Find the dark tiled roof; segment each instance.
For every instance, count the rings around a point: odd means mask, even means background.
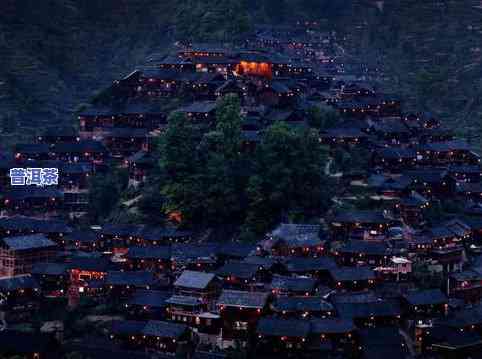
[[[276,229],[272,231],[269,235],[271,237],[283,240],[291,247],[310,246],[314,246],[322,244],[320,237],[320,233],[321,229],[319,225],[290,224],[283,223],[279,225]]]
[[[20,289],[32,289],[39,288],[39,286],[35,279],[30,275],[20,275],[12,277],[4,278],[0,278],[0,290],[6,291],[10,291]]]
[[[274,310],[279,312],[286,311],[290,312],[293,311],[298,312],[321,311],[325,312],[335,310],[332,304],[324,300],[320,297],[298,296],[300,297],[279,297],[273,305]]]
[[[140,334],[144,328],[146,324],[147,323],[143,321],[125,320],[119,320],[117,321],[113,321],[112,324],[112,330],[111,328],[112,333],[116,334],[127,335],[133,335]]]
[[[109,260],[105,258],[93,258],[85,257],[87,258],[78,257],[80,258],[75,258],[71,260],[68,264],[68,269],[73,269],[90,271],[103,272],[107,272],[110,266]]]
[[[303,320],[289,320],[273,318],[261,318],[258,324],[257,329],[257,333],[268,336],[276,336],[299,337],[306,337],[309,335],[311,327],[309,321]]]
[[[202,302],[200,298],[196,297],[179,295],[174,295],[167,299],[166,298],[166,303],[169,304],[187,306],[198,306],[202,304]]]
[[[358,223],[376,223],[374,224],[383,223],[388,223],[389,221],[383,214],[382,212],[378,211],[347,211],[339,214],[335,216],[332,222],[353,223],[357,222]]]
[[[259,266],[255,264],[252,264],[244,262],[229,262],[217,270],[216,274],[223,277],[232,276],[245,279],[250,279],[254,277],[259,270]]]
[[[51,220],[42,220],[26,217],[12,217],[10,218],[0,218],[0,228],[3,228],[5,230],[19,230],[24,231],[28,230],[33,231],[39,233],[68,233],[73,230],[63,221]]]
[[[311,292],[315,288],[316,284],[316,280],[311,278],[302,278],[279,276],[273,276],[271,287],[273,289],[280,289],[289,291],[302,292]]]
[[[163,259],[167,260],[171,258],[171,250],[169,246],[153,246],[149,247],[130,247],[126,256],[129,258],[142,259]]]
[[[217,104],[213,101],[203,101],[201,102],[196,102],[181,108],[177,111],[188,113],[209,113],[215,110]]]
[[[257,308],[263,308],[266,304],[270,293],[262,292],[252,292],[232,290],[223,290],[221,295],[217,302],[218,305],[232,306],[236,307]]]
[[[218,250],[217,253],[219,255],[238,258],[242,259],[253,253],[256,249],[256,245],[252,244],[240,243],[231,242],[223,244]]]
[[[134,293],[130,299],[129,298],[128,304],[134,305],[156,307],[164,307],[166,304],[166,300],[172,295],[168,292],[153,290],[149,290],[137,289]]]
[[[142,334],[149,336],[159,337],[166,338],[171,338],[176,339],[180,337],[188,331],[188,327],[186,325],[174,323],[153,320],[149,320],[143,329]]]
[[[83,153],[87,152],[94,153],[107,153],[108,151],[106,147],[102,143],[98,141],[88,140],[83,141],[70,143],[60,143],[55,145],[54,152],[61,153]]]
[[[404,297],[410,305],[418,305],[443,304],[448,303],[448,299],[444,293],[439,289],[428,289],[426,290],[421,290],[410,292],[404,295]]]
[[[326,270],[332,269],[336,267],[336,264],[332,258],[326,257],[321,257],[317,258],[290,258],[287,264],[287,268],[289,272],[298,273]]]
[[[118,271],[111,271],[107,273],[106,280],[106,284],[111,285],[124,285],[143,286],[147,286],[152,285],[156,283],[156,278],[152,272],[142,271],[134,271],[130,272]]]
[[[338,251],[341,253],[346,253],[357,254],[361,253],[371,255],[387,255],[389,252],[389,248],[386,242],[380,241],[369,241],[357,240],[353,240],[348,242],[342,247]]]
[[[459,311],[453,313],[449,318],[441,320],[440,322],[454,328],[461,328],[466,327],[472,325],[477,325],[482,324],[482,308],[481,304],[471,308],[465,308]]]
[[[399,303],[395,301],[382,300],[378,300],[378,301],[366,303],[339,303],[335,305],[338,313],[341,318],[355,319],[359,318],[380,317],[392,317],[400,315],[401,312]]]
[[[47,154],[50,152],[50,148],[48,144],[16,144],[14,150],[16,152],[26,154]]]
[[[58,189],[54,187],[38,187],[28,186],[24,187],[12,189],[6,192],[6,197],[12,199],[17,200],[36,199],[63,198],[63,193]]]
[[[67,264],[63,263],[35,263],[31,271],[32,274],[45,275],[63,275],[67,274]]]
[[[338,334],[350,332],[355,330],[356,328],[352,320],[348,319],[332,318],[321,319],[315,318],[317,319],[311,319],[311,329],[312,333],[317,334]]]
[[[34,234],[32,235],[22,236],[8,237],[1,240],[6,247],[11,250],[18,251],[34,249],[49,248],[57,246],[55,243],[47,238],[42,234]]]
[[[185,270],[177,280],[175,281],[174,286],[179,287],[191,288],[200,289],[204,289],[211,283],[215,276],[213,273],[208,273],[193,271]]]
[[[374,280],[375,278],[375,274],[373,270],[367,267],[344,267],[330,270],[331,275],[335,281],[353,281]]]
[[[95,242],[98,240],[98,236],[96,232],[89,230],[78,230],[71,233],[64,238],[67,239],[65,240],[74,242],[78,241],[84,243],[90,243]]]

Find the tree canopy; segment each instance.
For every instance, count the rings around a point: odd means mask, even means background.
[[[320,145],[318,131],[308,128],[295,128],[283,123],[277,123],[269,127],[262,135],[261,142],[254,153],[247,153],[242,150],[242,122],[239,99],[234,95],[228,95],[219,102],[216,114],[217,121],[212,130],[199,137],[195,128],[183,114],[175,114],[170,117],[168,128],[164,137],[160,155],[160,168],[164,176],[161,190],[167,201],[166,211],[180,211],[185,225],[206,226],[232,225],[241,226],[254,233],[261,233],[290,212],[300,210],[305,213],[316,215],[325,208],[328,196],[325,186],[327,180],[322,172],[326,159],[326,150]]]

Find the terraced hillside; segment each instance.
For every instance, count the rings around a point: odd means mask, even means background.
[[[268,0],[224,1],[210,0],[157,1],[153,0],[44,0],[41,5],[35,0],[4,0],[0,14],[0,118],[3,132],[26,136],[35,131],[39,124],[72,123],[72,111],[113,80],[144,61],[148,54],[165,50],[165,46],[180,35],[212,39],[228,39],[241,31],[247,31],[256,22],[282,23],[301,18],[319,19],[321,23],[340,31],[347,39],[346,45],[358,60],[373,63],[375,58],[383,66],[379,79],[382,86],[391,92],[399,93],[407,110],[430,110],[451,121],[464,136],[478,131],[482,110],[481,91],[482,11],[478,0],[380,0],[340,0],[334,1]]]

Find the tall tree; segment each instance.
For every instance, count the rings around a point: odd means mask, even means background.
[[[309,129],[294,129],[283,123],[276,123],[268,129],[261,144],[258,149],[255,164],[255,173],[250,179],[248,190],[250,205],[247,220],[248,225],[254,230],[261,233],[286,216],[290,210],[302,209],[305,214],[317,214],[327,203],[328,198],[326,189],[324,185],[327,180],[323,174],[323,170],[326,159],[326,152],[319,142],[317,132]]]

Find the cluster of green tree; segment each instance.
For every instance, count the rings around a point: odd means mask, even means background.
[[[246,5],[243,0],[227,0],[223,1],[215,0],[183,0],[178,3],[175,23],[176,27],[176,33],[182,38],[198,40],[220,40],[231,41],[236,39],[245,34],[251,28],[251,20]]]
[[[128,184],[128,172],[124,169],[117,169],[110,172],[97,174],[90,179],[89,202],[89,218],[92,223],[101,223],[110,217],[113,212],[120,204],[123,194],[127,188]]]
[[[326,156],[326,149],[320,145],[318,131],[308,128],[293,128],[283,123],[273,124],[265,131],[255,153],[242,152],[242,139],[240,107],[239,100],[236,96],[228,96],[220,101],[217,112],[217,124],[216,128],[200,137],[198,129],[189,122],[183,114],[175,113],[170,117],[168,126],[160,148],[160,174],[161,190],[167,201],[165,210],[180,212],[186,225],[206,227],[228,225],[242,225],[250,233],[262,233],[278,221],[295,212],[315,216],[328,207],[330,187],[323,173]]]

